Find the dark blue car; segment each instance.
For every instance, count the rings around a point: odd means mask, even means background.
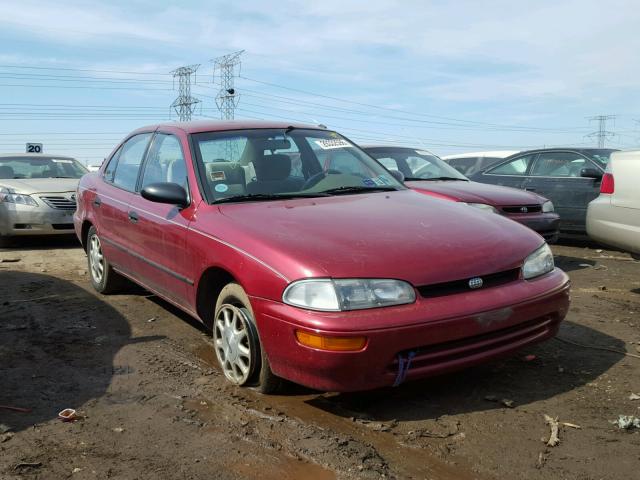
[[[586,212],[588,203],[599,195],[600,183],[611,154],[616,149],[591,149],[555,148],[524,151],[511,156],[468,177],[474,181],[523,189],[534,192],[551,200],[555,206],[555,210],[560,216],[560,231],[565,234],[586,235]]]

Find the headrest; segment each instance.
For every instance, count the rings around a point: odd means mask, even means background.
[[[289,177],[291,172],[291,158],[285,154],[273,154],[255,158],[253,162],[257,181],[274,181],[283,180]]]
[[[0,166],[0,179],[13,179],[15,175],[15,173],[12,167],[8,166],[4,165],[6,166]]]

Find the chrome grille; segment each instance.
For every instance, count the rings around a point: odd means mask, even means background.
[[[75,200],[61,196],[41,196],[40,198],[48,205],[53,208],[57,209],[66,210],[76,210],[76,204]]]

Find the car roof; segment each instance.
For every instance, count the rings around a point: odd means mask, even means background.
[[[312,125],[295,122],[269,121],[239,120],[208,120],[204,121],[174,122],[168,122],[142,127],[136,130],[136,132],[147,132],[165,128],[179,129],[189,134],[217,131],[260,129],[285,129],[290,127],[299,128],[325,130],[327,129],[317,125]]]
[[[5,158],[33,158],[56,159],[64,159],[75,160],[75,158],[69,156],[63,155],[48,154],[34,153],[15,153],[13,154],[9,153],[4,154],[0,154],[0,159]]]
[[[609,148],[588,148],[580,147],[582,148],[568,147],[551,147],[547,148],[540,148],[538,149],[524,150],[517,153],[520,154],[537,153],[559,151],[564,151],[575,152],[583,154],[588,154],[593,152],[606,151],[611,152],[620,151],[619,149]]]
[[[372,149],[386,149],[405,150],[409,150],[415,152],[419,151],[422,152],[426,152],[434,156],[438,156],[426,148],[417,148],[404,146],[383,144],[358,144],[361,148],[365,150]]]
[[[453,154],[441,157],[444,160],[463,158],[486,157],[502,158],[506,158],[510,156],[515,154],[520,153],[520,150],[496,150],[492,151],[471,152],[458,154]]]

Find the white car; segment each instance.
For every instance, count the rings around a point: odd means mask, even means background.
[[[588,235],[598,242],[628,251],[636,258],[640,258],[640,187],[640,150],[635,151],[617,152],[612,154],[605,173],[602,180],[600,196],[588,204],[586,227]]]
[[[465,175],[471,175],[503,159],[520,152],[516,150],[501,150],[499,151],[469,152],[470,153],[455,154],[442,157],[440,158]]]

